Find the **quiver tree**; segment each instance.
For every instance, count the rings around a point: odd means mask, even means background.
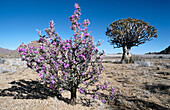
[[[111,45],[113,45],[114,48],[118,48],[122,47],[123,49],[123,53],[121,61],[123,63],[128,63],[132,62],[132,57],[130,51],[131,47],[136,46],[137,46],[151,40],[155,37],[157,37],[157,32],[154,26],[150,26],[149,23],[145,22],[142,20],[135,19],[129,18],[125,19],[118,20],[116,21],[111,23],[107,29],[106,34],[108,37],[109,35],[109,41]]]
[[[62,39],[55,31],[54,27],[54,23],[52,20],[50,23],[50,27],[47,29],[45,29],[47,36],[42,36],[39,30],[38,33],[40,38],[38,42],[39,43],[38,47],[36,47],[32,45],[26,45],[22,44],[20,48],[18,50],[22,59],[22,60],[27,61],[27,63],[28,67],[35,70],[39,75],[44,84],[48,86],[54,91],[58,93],[65,91],[70,91],[71,93],[71,98],[70,102],[71,104],[75,104],[76,102],[77,90],[81,93],[86,95],[91,91],[87,88],[91,85],[92,85],[96,84],[94,83],[99,81],[99,76],[102,72],[104,69],[101,60],[101,55],[105,54],[103,53],[105,52],[99,52],[97,48],[100,44],[100,42],[99,42],[95,45],[94,46],[93,38],[87,30],[87,27],[90,23],[88,19],[84,20],[83,25],[83,27],[80,27],[81,24],[77,22],[81,19],[79,18],[81,14],[79,5],[75,3],[75,6],[76,10],[74,11],[74,15],[70,16],[69,19],[71,23],[71,25],[70,29],[74,31],[73,37],[67,40]],[[105,81],[104,85],[96,85],[96,92],[100,88],[103,90],[108,88],[109,89],[107,85],[109,83]],[[109,99],[114,99],[113,94],[114,88],[111,87],[109,94]],[[100,98],[95,95],[101,95],[93,93],[92,97],[97,98],[95,97]]]

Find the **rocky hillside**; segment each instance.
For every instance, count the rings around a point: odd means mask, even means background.
[[[8,49],[2,48],[0,46],[0,57],[5,57],[11,52],[13,51]]]
[[[12,52],[12,50],[6,49],[0,47],[0,53],[8,53]]]
[[[145,54],[170,54],[170,46],[165,49],[159,52],[151,52]]]
[[[170,54],[170,46],[168,47],[164,50],[163,50],[160,52],[158,53],[163,54]]]
[[[1,57],[4,58],[19,58],[20,57],[18,51],[17,50],[19,47],[15,50],[11,50],[2,48],[0,48],[0,59]],[[33,46],[38,46],[38,42],[36,41],[32,41],[27,45],[30,45],[32,43]]]

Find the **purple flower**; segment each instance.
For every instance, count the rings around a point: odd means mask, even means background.
[[[23,56],[22,59],[25,59],[27,57]]]
[[[52,88],[52,85],[50,83],[50,88]]]
[[[73,61],[74,64],[76,64],[76,61]]]
[[[63,76],[63,79],[67,78],[65,77],[67,76]]]
[[[41,79],[43,76],[40,72],[39,75]]]
[[[98,50],[96,47],[95,51],[97,52]]]
[[[43,84],[45,84],[45,80],[44,79]]]
[[[85,39],[84,41],[83,39],[81,43],[85,43]]]
[[[54,80],[51,81],[53,85],[55,82]]]
[[[85,74],[86,73],[82,73],[83,77]]]
[[[85,56],[83,56],[84,60],[86,60]]]
[[[53,42],[53,45],[56,45],[56,42]]]
[[[100,68],[103,70],[104,70],[104,68]]]
[[[69,64],[64,63],[64,68],[70,67],[69,66]]]
[[[97,96],[95,96],[94,99],[97,99]]]
[[[63,61],[59,61],[60,65],[62,62]]]
[[[54,78],[54,75],[53,75],[49,78],[52,79]]]
[[[111,89],[112,87],[111,91],[114,91],[115,90],[112,86]]]
[[[37,51],[34,51],[35,54],[37,54]]]
[[[91,95],[92,99],[94,95]]]
[[[44,49],[44,46],[40,46],[40,49]]]
[[[80,93],[83,93],[83,89],[82,91],[80,88],[78,89]]]
[[[105,101],[106,100],[102,99],[102,103],[105,103]]]
[[[40,63],[40,59],[39,60],[38,58],[37,63]]]
[[[87,35],[87,37],[91,35],[89,33],[85,33],[84,36],[86,37]]]
[[[44,60],[44,57],[40,57],[41,60]]]

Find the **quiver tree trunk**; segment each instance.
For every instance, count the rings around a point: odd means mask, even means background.
[[[71,99],[70,104],[75,105],[76,103],[76,95],[77,87],[74,86],[72,87],[70,93],[71,91]]]
[[[123,46],[123,53],[121,61],[123,63],[131,63],[132,61],[132,56],[130,52],[131,47],[125,46]]]

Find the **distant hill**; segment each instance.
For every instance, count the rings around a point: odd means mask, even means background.
[[[165,49],[159,52],[151,52],[145,54],[170,54],[170,46]]]
[[[4,58],[5,56],[5,59],[7,55],[13,51],[14,50],[11,50],[3,48],[0,47],[0,57]]]
[[[170,46],[168,47],[164,50],[161,51],[160,54],[170,54]]]
[[[20,56],[17,50],[21,47],[19,46],[18,48],[10,53],[8,54],[12,57],[18,57],[16,58],[20,57]],[[28,44],[29,46],[32,42],[32,46],[36,46],[37,47],[38,46],[38,42],[36,41],[32,41]]]
[[[20,57],[18,52],[17,49],[21,47],[19,46],[16,50],[12,50],[6,49],[0,47],[0,57],[7,58],[19,58]],[[32,43],[33,46],[38,46],[38,42],[36,41],[32,41],[27,45],[30,45]]]
[[[4,54],[12,52],[13,51],[8,49],[2,48],[0,46],[0,53],[4,53]]]

